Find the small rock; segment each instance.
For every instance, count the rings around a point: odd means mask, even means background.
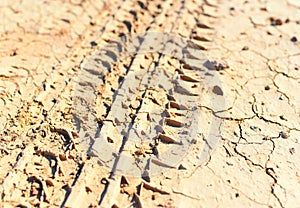
[[[247,46],[245,46],[241,49],[244,51],[250,50],[249,49],[249,47]]]
[[[45,180],[46,184],[49,186],[54,186],[54,181],[53,180],[48,178],[48,179]]]
[[[63,161],[67,160],[67,158],[65,154],[59,154],[59,157],[61,161]]]
[[[292,155],[295,154],[295,148],[290,148],[289,151]]]
[[[86,191],[87,192],[92,192],[92,189],[88,186],[85,187]]]
[[[288,134],[284,132],[280,132],[280,134],[281,138],[286,139],[290,136]]]
[[[150,182],[151,180],[149,174],[149,173],[146,169],[142,175],[142,180],[143,178],[146,182]]]
[[[273,26],[278,26],[283,24],[283,21],[281,19],[277,18],[275,18],[271,17],[270,19],[272,27]]]
[[[99,45],[94,41],[91,41],[90,44],[92,47]]]
[[[297,38],[294,36],[290,39],[291,41],[292,42],[297,42]]]
[[[121,178],[120,186],[122,187],[129,186],[129,182],[127,178],[126,177],[122,175]]]
[[[107,137],[107,142],[110,143],[114,143],[113,139],[112,139],[109,137]]]
[[[230,67],[228,65],[224,60],[216,61],[212,61],[208,60],[202,65],[204,66],[210,70],[213,70],[220,71]]]
[[[11,51],[10,56],[16,56],[17,54],[17,50],[15,49]]]
[[[286,121],[288,120],[282,115],[278,117],[281,118],[279,119]]]
[[[153,200],[155,200],[157,198],[156,195],[157,194],[153,194],[151,198]]]
[[[185,168],[181,163],[178,168],[178,170],[187,170],[186,166]]]
[[[218,86],[216,86],[218,85],[214,86],[213,91],[214,94],[218,95],[223,96],[224,93],[223,93],[222,89]]]

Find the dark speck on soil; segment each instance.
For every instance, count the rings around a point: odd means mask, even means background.
[[[297,39],[294,35],[290,40],[293,42],[297,42]]]

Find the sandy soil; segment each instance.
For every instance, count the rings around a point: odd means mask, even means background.
[[[228,207],[299,207],[300,189],[300,114],[300,0],[244,1],[240,0],[220,1],[216,0],[180,1],[169,0],[163,1],[124,1],[70,0],[66,1],[2,0],[0,6],[0,175],[0,207]],[[206,91],[200,88],[202,81],[189,66],[172,57],[155,53],[144,53],[118,60],[116,64],[98,74],[90,68],[88,64],[102,68],[107,64],[93,55],[106,44],[124,34],[142,34],[150,31],[174,35],[181,38],[190,39],[197,45],[207,61],[213,65],[205,74],[218,76],[220,85],[214,85]],[[107,139],[105,145],[121,153],[144,167],[133,173],[124,171],[115,172],[101,156],[96,157],[86,150],[84,137],[90,137],[92,125],[101,126],[101,135]],[[151,135],[142,132],[158,126],[160,134],[153,140],[143,143],[129,141],[124,145],[119,129],[131,129],[131,124],[143,135]],[[147,80],[136,75],[140,70],[145,71],[152,84],[157,84],[156,78],[177,76],[178,86],[185,85],[178,90],[169,88],[173,97],[161,90],[149,88]],[[178,154],[179,161],[168,165],[168,155],[159,159],[158,155],[184,141],[190,141],[189,149]],[[78,96],[78,85],[89,90],[89,75],[100,79],[95,93],[90,96]],[[93,120],[86,119],[85,110],[77,111],[90,98],[95,105]],[[208,140],[210,134],[209,130],[216,120],[221,122],[222,127],[213,132],[219,141],[211,144]],[[200,130],[185,125],[186,120],[193,121],[195,115],[199,116]],[[191,107],[184,107],[190,100],[198,109],[197,114],[185,114]],[[214,96],[217,101],[224,100],[224,105],[213,106],[206,96]],[[131,86],[137,82],[148,90],[131,92]],[[203,148],[212,146],[208,156],[201,163]],[[181,140],[177,137],[182,131],[196,133]],[[164,167],[155,170],[144,168],[148,158],[154,167]],[[157,111],[164,112],[165,119],[159,120]],[[168,82],[162,81],[161,86],[168,88]],[[160,72],[154,71],[158,67],[163,68]],[[121,100],[122,96],[127,98],[126,103]],[[115,159],[119,156],[107,154]]]

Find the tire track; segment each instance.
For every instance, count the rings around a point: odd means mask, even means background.
[[[113,35],[117,35],[115,34],[115,30],[116,26],[118,28],[122,28],[122,26],[121,26],[117,25],[119,24],[124,22],[119,21],[118,20],[116,24],[118,24],[116,25],[112,25],[114,24],[110,25],[112,29],[110,30],[110,28],[107,28],[107,32],[108,31],[112,31]],[[108,38],[108,37],[112,37],[111,36],[110,34],[112,34],[108,32],[108,34],[104,35],[103,38],[104,40]],[[121,15],[123,14],[120,14],[120,19],[124,19],[125,18]],[[138,11],[139,8],[137,8],[133,11]],[[127,6],[123,5],[123,8],[127,8]],[[71,196],[69,197],[74,198],[72,195],[72,192],[71,191]],[[142,10],[144,7],[139,5]],[[120,30],[120,32],[119,30],[120,34],[124,31]],[[103,77],[104,80],[107,80],[106,77]],[[118,71],[114,72],[117,73],[118,73]],[[76,186],[75,189],[78,189]],[[124,26],[123,27],[123,29],[125,29]],[[162,7],[161,7],[162,9],[164,8]],[[101,102],[102,101],[98,102],[101,103]],[[74,194],[76,194],[75,191]],[[126,27],[128,28],[127,25]],[[131,6],[130,8],[132,8]],[[118,18],[117,16],[116,18]],[[134,21],[133,19],[132,21]],[[146,27],[145,29],[147,29]],[[118,80],[117,78],[116,80]],[[68,203],[67,204],[68,206]]]
[[[114,194],[118,192],[114,189],[117,189],[118,185],[114,183],[117,181],[120,181],[120,178],[119,178],[113,182],[109,182],[115,184],[113,188],[112,186],[113,191],[109,191],[109,193],[107,193],[109,183],[107,183],[106,190],[102,193],[100,201],[101,205],[105,207],[106,206],[111,206],[114,199],[110,197],[117,195],[116,194]],[[167,26],[172,25],[169,32],[173,32],[174,23],[173,25],[172,22],[177,22],[177,21],[180,16],[180,12],[181,14],[183,10],[184,12],[184,4],[178,4],[176,5],[180,5],[177,11],[172,10],[172,14],[177,13],[177,16],[175,16],[175,21],[169,17],[165,19],[164,19],[166,15],[161,14],[158,18],[161,22],[165,22],[165,20],[169,20],[172,24],[166,24]],[[130,61],[129,70],[128,69],[129,73],[132,68],[132,66],[138,65],[145,62],[145,60],[137,60],[135,59]],[[110,121],[112,119],[109,119],[105,118],[101,120],[109,120],[108,124],[103,127],[108,130],[104,131],[105,132],[111,132],[111,127],[112,126],[114,121]],[[199,26],[199,22],[198,25],[194,20],[194,24],[191,28],[187,28],[186,32],[187,31],[191,31],[193,27],[201,27],[203,28],[205,26],[201,25]],[[122,104],[119,100],[117,106],[117,110],[122,110]],[[183,27],[186,27],[184,23],[183,24],[179,24],[178,30],[180,30],[180,32]],[[97,86],[95,85],[90,88],[86,91],[88,92]],[[108,200],[109,201],[103,202],[103,200],[107,194],[106,200]],[[100,64],[98,63],[102,61],[97,60],[98,64],[97,62],[95,65]],[[113,177],[113,173],[109,178],[112,179]],[[160,56],[157,61],[158,63],[160,60]],[[109,112],[111,112],[111,109],[109,109],[108,114],[109,116]],[[157,23],[153,25],[162,25]],[[105,62],[107,66],[108,61],[105,61]],[[105,126],[109,125],[110,127],[106,127]],[[174,10],[174,7],[170,8]],[[163,17],[160,20],[159,17]],[[116,51],[117,49],[113,50],[111,51]],[[88,69],[90,73],[90,71],[92,69]],[[114,118],[113,114],[111,117]],[[151,27],[148,29],[151,30]],[[123,114],[125,115],[125,111]],[[89,75],[85,76],[88,77]],[[200,39],[202,38],[197,38]],[[102,62],[103,64],[103,59]]]
[[[95,42],[99,45],[103,45],[109,40],[114,39],[120,35],[130,32],[142,32],[154,30],[165,32],[171,32],[175,34],[179,34],[185,37],[193,37],[187,31],[199,28],[194,17],[189,19],[193,27],[187,26],[185,21],[181,21],[182,16],[190,17],[194,15],[188,10],[191,6],[183,2],[169,1],[162,3],[139,1],[136,2],[122,1],[113,5],[110,11],[115,14],[108,16],[109,11],[98,12],[101,15],[96,18],[103,19],[103,25],[97,35],[100,39]],[[87,45],[91,40],[89,36],[90,31],[94,31],[93,25],[86,27],[86,34],[71,45],[75,49],[68,52],[70,59],[62,62],[58,70],[53,70],[42,83],[45,83],[45,90],[40,89],[33,95],[35,102],[42,103],[41,107],[38,103],[37,108],[46,110],[49,118],[50,116],[53,123],[61,116],[57,113],[64,110],[66,100],[71,95],[72,85],[76,84],[75,78],[77,74],[78,64],[81,58],[91,50],[85,46],[80,48],[80,45]],[[75,199],[79,190],[86,189],[86,182],[88,177],[92,177],[89,172],[96,169],[88,162],[78,163],[78,167],[77,176],[74,180],[70,178],[71,186],[66,188],[67,192],[62,200],[60,195],[54,200],[62,201],[61,206],[71,207],[76,203]],[[117,71],[109,72],[103,76],[103,80],[110,81],[111,86],[107,86],[109,92],[114,84],[119,84],[116,77],[125,72]],[[133,69],[135,65],[146,62],[146,60],[133,58],[129,62],[125,70],[129,71]],[[91,203],[93,197],[99,195],[100,190],[88,195],[85,199],[86,204]],[[149,64],[159,63],[166,58],[159,56],[152,60]],[[100,180],[101,176],[93,176],[99,185],[101,186]],[[195,3],[191,5],[197,10],[201,7]],[[99,99],[98,102],[105,103],[105,99]],[[114,76],[108,77],[114,72]],[[4,179],[5,183],[8,183],[7,179]],[[109,102],[105,104],[109,107]],[[28,147],[23,152],[27,152]],[[55,187],[55,190],[60,191],[60,190]],[[109,95],[113,95],[112,91]],[[120,181],[120,178],[115,181]],[[23,180],[20,178],[17,180]]]

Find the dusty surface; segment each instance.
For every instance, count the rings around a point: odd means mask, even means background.
[[[0,139],[0,189],[0,207],[98,207],[264,207],[299,207],[300,189],[300,46],[300,5],[298,0],[266,1],[171,1],[97,1],[4,1],[0,2]],[[73,117],[74,91],[80,71],[80,64],[89,57],[107,41],[129,33],[142,33],[148,31],[156,31],[170,33],[191,39],[205,50],[209,58],[225,61],[228,66],[217,71],[222,82],[223,95],[227,100],[224,109],[214,109],[205,102],[198,104],[203,116],[221,118],[225,125],[214,152],[206,163],[199,164],[197,156],[205,140],[205,128],[200,131],[196,143],[190,152],[176,167],[155,176],[125,177],[120,176],[112,177],[110,173],[89,157],[80,142],[78,127]],[[119,77],[126,79],[126,72],[139,67],[150,69],[154,62],[168,69],[171,74],[180,68],[184,76],[186,72],[182,64],[166,56],[149,54],[125,60],[102,77],[106,82],[99,87],[97,118],[110,138],[108,143],[118,146],[121,142],[109,129],[107,119],[114,119],[114,110],[111,114],[108,109],[118,109],[118,101],[115,105],[112,100],[115,90],[119,88]],[[127,111],[137,109],[135,101],[146,103],[141,109],[145,112],[157,108],[162,110],[169,103],[171,114],[180,115],[171,105],[166,95],[161,91],[149,90],[141,97],[137,92]],[[154,152],[148,145],[136,145],[128,143],[133,158],[146,157]],[[143,129],[147,119],[140,113],[135,121],[138,129]],[[180,120],[180,116],[173,116],[166,122],[176,126]],[[174,144],[173,136],[164,135],[160,137]],[[170,127],[167,132],[176,136],[176,130]],[[157,146],[158,152],[166,148],[167,144]]]

